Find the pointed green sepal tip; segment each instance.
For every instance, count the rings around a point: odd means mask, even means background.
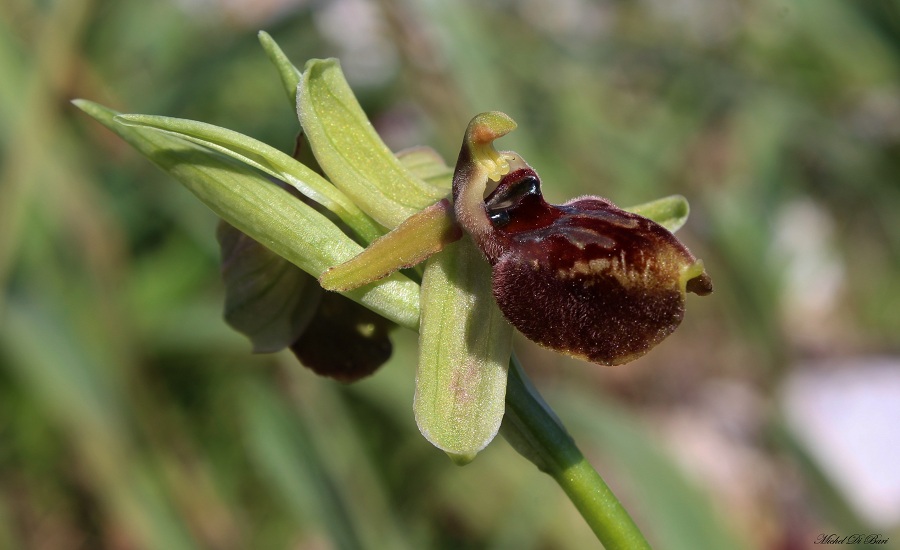
[[[295,106],[297,88],[300,81],[301,74],[300,70],[295,67],[274,39],[269,34],[261,30],[258,34],[258,39],[265,52],[278,71],[280,77],[286,94],[290,103]]]

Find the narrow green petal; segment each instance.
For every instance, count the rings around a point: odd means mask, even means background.
[[[284,153],[264,143],[234,131],[201,122],[161,116],[134,114],[118,115],[114,120],[123,124],[166,133],[193,142],[221,153],[262,171],[291,185],[305,196],[330,210],[368,242],[381,235],[384,231],[345,195],[321,176]]]
[[[661,225],[671,232],[674,233],[684,225],[688,218],[689,212],[689,205],[687,199],[680,195],[673,195],[652,201],[623,209],[647,218]]]
[[[350,197],[360,208],[385,227],[394,228],[411,215],[445,197],[447,191],[436,188],[413,176],[382,141],[365,115],[343,75],[337,59],[311,60],[305,66],[298,91],[297,102],[299,119],[315,155],[324,171],[335,185]]]
[[[432,257],[426,265],[422,286],[419,363],[417,373],[414,406],[416,421],[421,432],[431,443],[448,453],[459,464],[467,463],[495,437],[503,417],[508,365],[511,352],[512,328],[499,311],[491,293],[490,266],[467,236]]]
[[[323,215],[277,186],[255,171],[241,164],[184,140],[151,130],[117,124],[113,119],[119,113],[88,101],[75,99],[74,104],[116,133],[163,170],[178,180],[219,216],[271,250],[317,278],[328,267],[349,260],[363,249]],[[414,329],[418,326],[418,284],[396,272],[389,277],[365,287],[344,294],[352,299],[403,326]]]
[[[258,38],[267,55],[278,71],[287,96],[290,103],[294,105],[296,100],[297,90],[301,75],[301,72],[296,68],[271,36],[263,30],[258,33]]]
[[[361,253],[349,261],[327,270],[319,279],[322,287],[328,290],[350,290],[384,277],[400,269],[412,267],[443,249],[445,245],[459,239],[462,233],[454,218],[451,204],[445,199],[411,216],[390,232],[374,241]]]

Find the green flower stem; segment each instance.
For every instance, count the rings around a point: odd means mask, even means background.
[[[510,364],[506,397],[506,410],[501,432],[513,447],[556,481],[564,491],[607,550],[624,549],[650,549],[649,544],[625,509],[601,477],[581,452],[553,412],[536,391],[521,368],[517,359],[513,356]]]

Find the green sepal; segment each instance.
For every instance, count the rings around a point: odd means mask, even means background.
[[[308,325],[318,307],[323,292],[315,278],[271,251],[226,222],[220,221],[217,231],[222,260],[221,270],[225,288],[224,318],[230,326],[250,339],[255,353],[272,353],[288,347],[296,341]]]
[[[225,319],[231,327],[250,338],[255,353],[270,353],[289,348],[304,366],[323,376],[349,383],[369,375],[390,358],[392,347],[388,334],[394,323],[340,294],[324,291],[313,277],[264,247],[226,222],[220,221],[217,234],[222,254],[222,273],[225,284]]]
[[[465,237],[430,258],[426,265],[422,283],[419,357],[414,404],[415,417],[420,431],[427,440],[444,451],[458,464],[466,464],[497,435],[504,412],[504,402],[513,331],[511,325],[505,320],[491,294],[491,268],[469,237]]]
[[[98,104],[83,100],[73,100],[74,104],[124,139],[142,154],[184,185],[221,218],[313,276],[318,277],[329,267],[344,262],[363,250],[327,218],[254,170],[205,148],[201,148],[185,140],[144,128],[126,126],[115,122],[116,112]],[[419,286],[401,274],[395,273],[390,276],[365,287],[345,293],[345,295],[402,326],[415,330],[418,326]]]
[[[133,114],[115,116],[115,121],[123,124],[166,133],[214,150],[268,174],[289,184],[305,196],[330,210],[367,242],[379,236],[384,230],[365,214],[345,195],[321,176],[288,155],[264,143],[234,131],[201,122],[161,116]]]
[[[445,197],[447,190],[434,187],[411,174],[383,142],[370,123],[345,79],[336,59],[308,61],[303,71],[297,97],[298,118],[319,163],[334,184],[375,220],[391,230],[411,215]]]
[[[689,215],[689,205],[687,199],[680,195],[673,195],[652,201],[629,207],[623,209],[649,219],[661,225],[673,234],[686,223]]]

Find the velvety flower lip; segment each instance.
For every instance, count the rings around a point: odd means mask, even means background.
[[[619,365],[643,355],[675,330],[683,318],[686,291],[702,295],[712,293],[712,284],[702,265],[674,235],[656,222],[619,208],[607,199],[591,196],[576,198],[562,205],[550,205],[543,199],[539,175],[511,152],[498,155],[508,159],[509,172],[501,177],[497,187],[482,201],[471,200],[477,191],[485,189],[488,174],[478,168],[478,155],[486,148],[482,142],[477,149],[464,143],[453,180],[458,222],[469,232],[492,266],[492,292],[503,314],[526,337],[546,347],[603,365]],[[483,137],[487,132],[472,133]]]

